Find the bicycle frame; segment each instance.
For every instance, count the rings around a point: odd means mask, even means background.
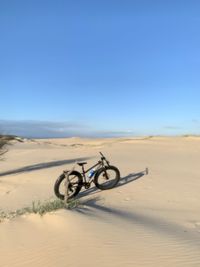
[[[106,165],[107,164],[109,167],[109,162],[101,152],[100,151],[101,157],[102,155],[101,160],[97,161],[99,162],[97,163],[86,170],[84,170],[84,166],[82,166],[82,172],[81,174],[84,180],[84,185],[89,184],[91,184],[93,182],[95,175],[95,174],[98,170]],[[85,174],[89,172],[89,171],[93,169],[94,168],[96,168],[95,172],[90,179],[89,177],[87,181],[87,178]],[[98,167],[98,168],[95,167],[99,166]],[[104,163],[106,162],[106,164]]]

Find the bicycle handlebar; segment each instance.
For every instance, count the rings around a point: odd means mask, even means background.
[[[106,162],[109,166],[109,162],[103,154],[102,152],[99,152],[102,157],[101,158],[101,159],[106,161]]]

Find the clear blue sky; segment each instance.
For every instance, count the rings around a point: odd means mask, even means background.
[[[20,0],[16,1],[0,0],[0,91],[1,95],[0,118],[0,131],[31,136],[31,128],[35,128],[32,135],[46,135],[45,130],[53,135],[66,135],[68,129],[71,135],[75,134],[92,135],[96,133],[137,134],[200,134],[200,1],[168,0],[132,0],[128,1],[108,0],[95,1],[83,0],[75,1],[59,0]],[[42,123],[46,127],[42,130]]]

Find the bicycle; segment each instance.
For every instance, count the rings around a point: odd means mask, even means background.
[[[64,171],[58,178],[55,183],[54,188],[55,195],[62,200],[66,199],[65,198],[65,182],[66,176],[68,179],[68,199],[75,197],[80,191],[83,186],[84,186],[86,190],[90,188],[92,181],[98,189],[102,190],[106,190],[111,189],[116,186],[120,179],[120,172],[118,168],[114,166],[110,165],[109,161],[106,158],[100,151],[101,159],[96,164],[89,168],[90,169],[85,170],[83,166],[87,164],[87,162],[77,162],[78,166],[82,167],[82,172],[77,171],[73,169],[70,171]],[[88,178],[85,176],[89,172]]]

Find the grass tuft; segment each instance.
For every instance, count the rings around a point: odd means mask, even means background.
[[[58,210],[59,209],[71,209],[75,208],[79,205],[79,201],[74,199],[68,201],[67,204],[63,201],[58,199],[54,199],[52,200],[45,201],[43,202],[39,201],[35,202],[36,201],[32,202],[32,206],[28,207],[24,207],[24,208],[13,211],[8,212],[0,211],[0,222],[4,221],[6,219],[12,219],[25,214],[38,214],[41,216],[42,216],[46,213]]]
[[[14,135],[4,135],[0,134],[0,156],[1,156],[7,152],[9,150],[5,149],[6,145],[10,145],[13,140],[20,142],[24,142],[24,138],[19,137]]]

